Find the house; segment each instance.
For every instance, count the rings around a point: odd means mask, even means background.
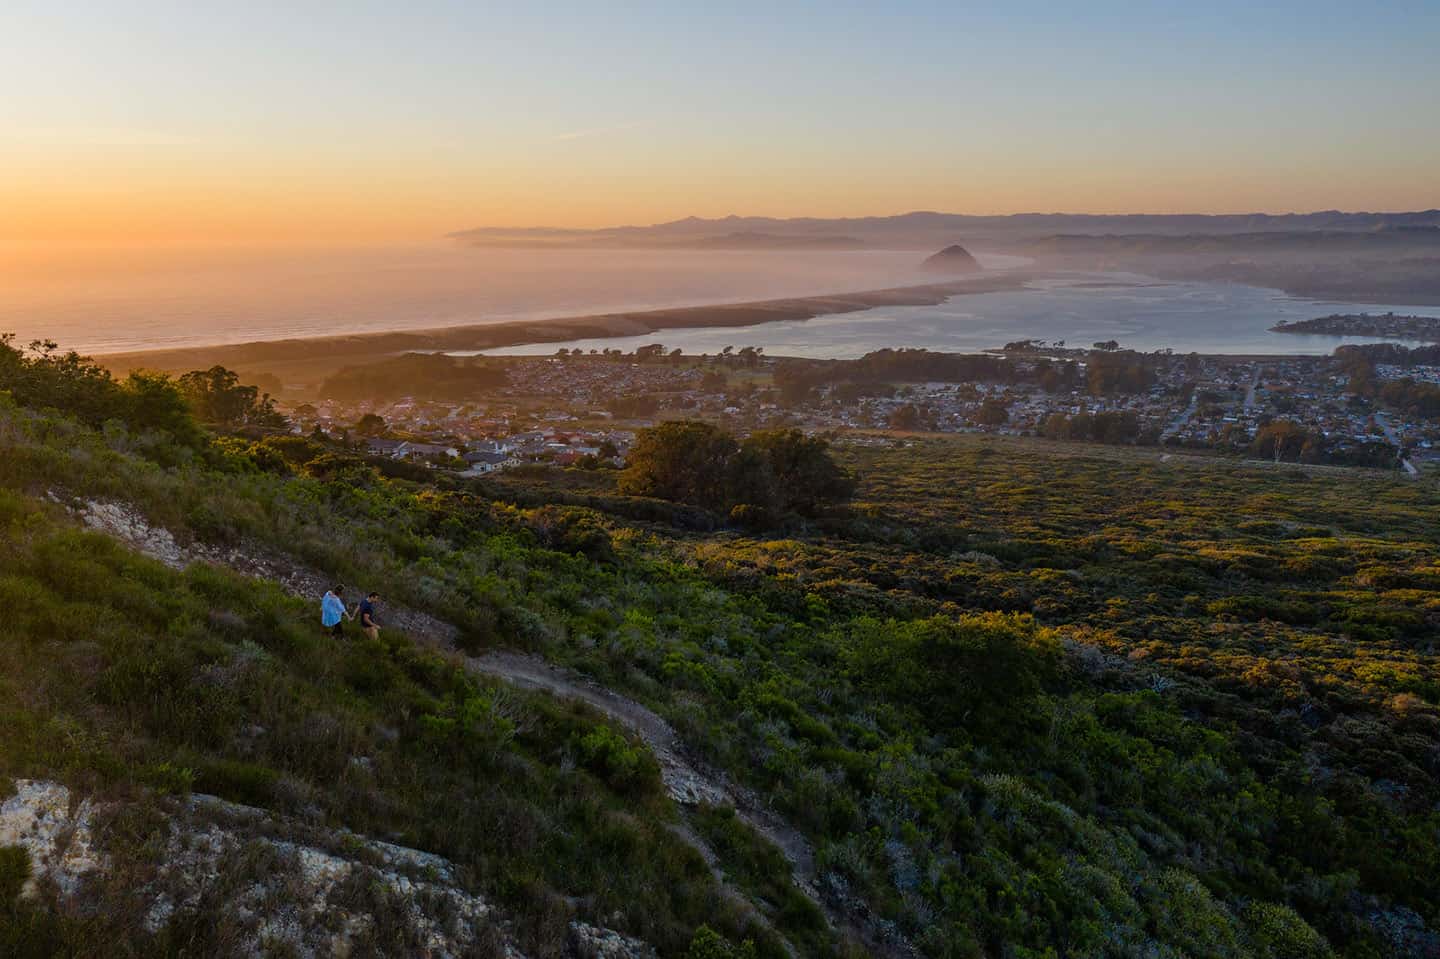
[[[378,438],[372,438],[367,441],[367,450],[371,455],[393,457],[401,455],[400,450],[406,445],[404,441]]]
[[[459,452],[455,447],[428,443],[406,441],[401,443],[393,455],[400,458],[427,458],[441,456],[457,457]]]
[[[487,473],[497,469],[509,462],[511,457],[506,453],[483,450],[467,453],[463,458],[469,467],[468,472],[480,474]]]

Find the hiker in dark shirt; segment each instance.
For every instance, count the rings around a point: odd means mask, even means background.
[[[362,629],[369,638],[378,640],[380,625],[375,617],[375,604],[379,599],[378,593],[372,591],[359,604],[357,615],[360,621]]]

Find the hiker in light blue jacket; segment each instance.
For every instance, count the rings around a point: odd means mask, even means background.
[[[330,631],[333,638],[343,639],[343,619],[353,619],[352,615],[346,607],[343,598],[344,586],[336,585],[326,592],[322,599],[322,625]]]

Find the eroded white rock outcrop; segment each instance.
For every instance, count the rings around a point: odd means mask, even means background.
[[[167,816],[164,842],[147,846],[145,868],[128,871],[146,877],[141,887],[130,891],[139,902],[145,930],[158,934],[176,918],[197,910],[221,916],[243,946],[238,954],[258,957],[275,952],[318,959],[360,951],[425,957],[494,956],[523,959],[512,925],[486,899],[465,889],[452,863],[440,856],[336,830],[322,831],[282,821],[265,811],[198,794],[184,799],[159,800]],[[105,884],[113,862],[105,843],[105,823],[122,805],[75,798],[66,786],[50,781],[16,780],[13,793],[0,804],[0,846],[21,846],[29,855],[32,873],[21,894],[34,897],[50,889],[62,904],[83,902],[92,885]],[[575,920],[569,928],[571,953],[587,959],[654,959],[647,944],[608,929]]]
[[[69,790],[58,783],[17,779],[14,794],[0,804],[0,847],[21,847],[29,854],[32,874],[23,887],[22,895],[35,896],[40,880],[50,880],[62,896],[75,896],[85,876],[103,868],[105,862],[95,850],[92,826],[95,809],[88,799],[73,807]]]

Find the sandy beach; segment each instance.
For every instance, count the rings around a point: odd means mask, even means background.
[[[312,381],[346,365],[356,365],[386,355],[418,351],[479,351],[532,343],[561,343],[577,339],[626,337],[676,329],[749,326],[780,321],[798,321],[889,306],[924,306],[940,304],[957,295],[1020,289],[1031,275],[1009,271],[914,286],[716,305],[625,312],[443,328],[282,339],[245,343],[99,355],[96,359],[120,375],[134,369],[184,371],[218,364],[247,372],[271,372],[288,382]]]

